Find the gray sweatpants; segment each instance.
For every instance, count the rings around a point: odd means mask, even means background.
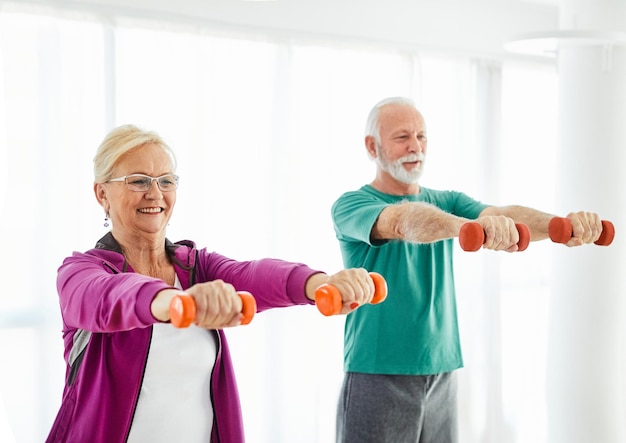
[[[369,374],[349,372],[345,374],[337,412],[337,443],[458,443],[457,423],[456,374],[452,372],[425,376]]]

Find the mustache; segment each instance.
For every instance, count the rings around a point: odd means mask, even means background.
[[[411,162],[422,161],[422,163],[425,159],[425,155],[422,153],[416,153],[414,154],[410,154],[401,158],[397,160],[398,163]]]

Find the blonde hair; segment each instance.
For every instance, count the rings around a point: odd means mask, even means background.
[[[132,150],[147,144],[155,144],[161,147],[170,157],[172,164],[172,172],[176,171],[176,159],[173,151],[156,132],[144,130],[131,124],[127,124],[112,129],[106,136],[98,148],[94,160],[94,169],[95,183],[105,183],[112,178],[112,172],[117,163],[122,156]]]

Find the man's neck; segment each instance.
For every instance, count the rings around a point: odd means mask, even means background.
[[[390,176],[382,178],[380,174],[370,183],[372,187],[381,192],[392,195],[416,195],[420,193],[421,189],[420,185],[417,183],[408,184],[397,180]]]

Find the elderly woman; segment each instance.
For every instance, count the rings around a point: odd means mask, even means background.
[[[301,264],[271,259],[240,262],[197,247],[192,241],[171,242],[166,237],[166,228],[176,202],[178,181],[174,153],[157,134],[128,125],[113,129],[102,142],[94,159],[95,195],[106,215],[105,225],[112,228],[91,250],[67,257],[59,269],[57,283],[62,316],[67,372],[61,407],[46,442],[116,443],[121,442],[201,442],[242,443],[244,438],[239,398],[228,346],[223,328],[237,326],[242,322],[242,301],[236,291],[247,291],[255,296],[258,310],[314,303],[316,288],[327,282],[341,292],[343,315],[372,300],[375,285],[364,269],[347,269],[330,276]],[[196,307],[195,326],[176,329],[170,322],[170,300],[182,292],[192,297]]]

